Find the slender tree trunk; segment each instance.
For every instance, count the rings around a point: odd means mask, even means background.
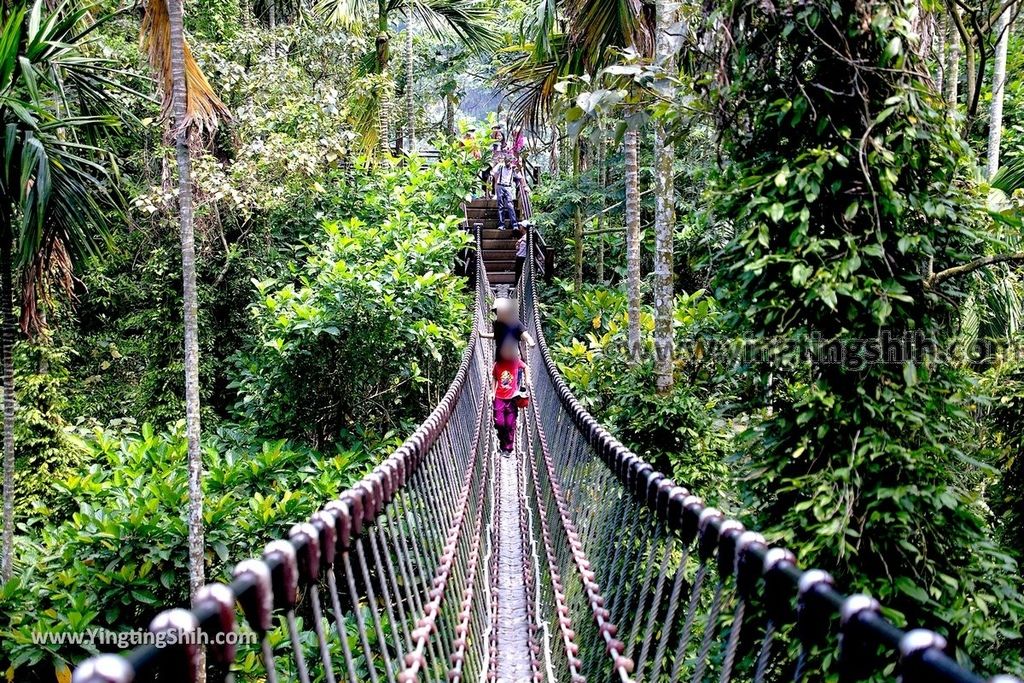
[[[414,49],[412,23],[413,19],[412,5],[410,1],[406,8],[406,66],[407,70],[406,89],[407,123],[408,151],[412,152],[416,147],[415,124],[415,111],[414,88],[415,81],[414,66]]]
[[[944,15],[937,12],[931,14],[933,27],[932,51],[934,56],[935,66],[935,74],[934,74],[936,90],[940,94],[944,92],[945,85],[946,55],[946,27],[943,19]]]
[[[392,101],[390,84],[386,82],[382,82],[380,86],[381,89],[379,98],[378,117],[379,151],[385,155],[391,152],[390,142],[391,138],[391,115]]]
[[[574,229],[575,251],[574,286],[577,292],[582,289],[583,279],[584,231],[583,219],[580,205],[577,203],[574,208]]]
[[[584,245],[583,222],[580,204],[576,202],[574,206],[574,287],[577,292],[581,290],[583,279],[583,261]],[[582,169],[582,152],[579,138],[573,146],[573,173],[578,183]]]
[[[597,246],[598,250],[597,261],[597,278],[600,283],[604,283],[605,279],[604,267],[605,251],[605,245],[604,230],[606,226],[606,215],[607,163],[607,147],[603,128],[599,128],[599,145],[598,149],[599,181],[601,193],[597,225]]]
[[[183,17],[183,0],[168,0],[173,92],[173,130],[179,178],[179,215],[182,258],[186,427],[188,446],[188,491],[189,495],[188,534],[190,590],[193,599],[205,581],[205,549],[203,516],[201,428],[200,413],[196,259],[195,255],[190,157],[186,119],[186,82],[184,54]],[[205,680],[205,666],[199,665],[200,680]]]
[[[1013,10],[1012,5],[1000,16],[996,25],[996,30],[999,40],[997,45],[993,69],[992,100],[990,106],[988,147],[987,162],[987,176],[990,180],[996,173],[999,167],[1006,74],[1007,51],[1009,35],[1011,29],[1010,21]]]
[[[455,116],[456,108],[453,96],[449,95],[445,95],[445,127],[446,133],[449,138],[454,138],[456,133]]]
[[[656,390],[660,393],[668,393],[674,386],[673,362],[674,352],[673,328],[675,303],[673,273],[674,232],[675,224],[674,201],[674,147],[669,141],[663,121],[657,120],[654,127],[655,212],[654,235],[655,244],[653,289],[654,299],[655,328],[654,333],[655,365],[654,369]],[[675,77],[675,60],[669,32],[676,23],[678,6],[674,0],[658,0],[656,4],[657,22],[656,48],[658,61],[669,76]],[[665,78],[658,88],[660,97],[670,101],[674,98],[675,87]]]
[[[276,59],[277,46],[275,34],[276,28],[276,0],[270,0],[268,7],[268,25],[271,33],[270,52],[270,56],[272,60]]]
[[[389,78],[390,50],[389,21],[387,0],[378,0],[378,13],[377,17],[378,29],[376,40],[377,66],[381,75],[380,90],[378,100],[378,120],[379,150],[382,155],[388,154],[391,150],[391,123],[393,119],[392,84]]]
[[[14,504],[15,492],[14,471],[15,467],[14,436],[15,419],[14,368],[13,354],[15,322],[14,317],[12,236],[7,228],[0,244],[0,269],[2,273],[1,291],[2,301],[2,314],[0,340],[3,365],[3,540],[0,558],[0,583],[11,579],[13,572],[14,546]]]
[[[974,110],[977,86],[976,53],[972,45],[968,43],[964,43],[962,49],[965,59],[966,88],[965,97],[967,126],[965,130],[970,130],[972,121],[976,112]]]
[[[640,226],[638,150],[638,133],[631,123],[624,136],[626,248],[628,300],[628,348],[631,360],[635,362],[639,361],[641,356],[640,323],[640,282],[641,278],[640,265],[641,252],[640,247]]]
[[[557,124],[552,123],[550,133],[551,131],[552,140],[549,151],[549,167],[552,177],[559,177],[560,154],[559,145],[559,132]]]
[[[945,73],[945,86],[944,95],[950,112],[955,113],[957,109],[960,67],[960,49],[961,39],[952,16],[947,16],[947,35],[946,39],[947,47]]]

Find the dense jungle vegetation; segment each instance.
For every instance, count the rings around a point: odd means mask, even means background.
[[[4,555],[0,564],[0,671],[15,681],[63,681],[89,650],[34,642],[32,632],[142,628],[161,606],[185,604],[198,584],[218,578],[359,478],[426,416],[450,383],[472,326],[472,294],[452,266],[471,240],[461,228],[461,202],[478,193],[492,124],[525,131],[536,224],[554,250],[558,278],[540,289],[547,336],[563,375],[589,410],[633,450],[711,502],[797,552],[802,564],[828,569],[843,586],[877,595],[896,624],[924,622],[948,636],[958,657],[980,672],[1024,674],[1024,419],[1022,240],[1024,233],[1024,38],[1015,1],[861,0],[700,3],[659,0],[457,0],[280,2],[276,0],[191,0],[136,3],[24,0],[5,4],[0,23],[0,107],[6,128],[0,173],[0,241],[5,403]]]

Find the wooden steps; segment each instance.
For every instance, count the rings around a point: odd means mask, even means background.
[[[516,247],[516,239],[512,238],[506,239],[481,239],[481,246],[485,253],[491,250],[510,250],[514,251]]]
[[[465,203],[464,208],[467,217],[463,227],[475,236],[475,227],[478,223],[482,227],[480,255],[487,270],[489,283],[494,286],[509,286],[514,283],[517,239],[512,230],[503,230],[498,227],[497,201],[493,199],[474,199]],[[537,261],[542,269],[548,264]],[[521,218],[523,213],[517,213]]]
[[[511,230],[499,229],[497,206],[496,199],[475,199],[465,204],[467,219],[464,227],[472,233],[477,224],[481,225],[481,253],[488,275],[489,282],[493,285],[512,285],[515,279],[514,271],[517,239]]]

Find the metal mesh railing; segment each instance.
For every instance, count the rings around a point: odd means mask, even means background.
[[[175,609],[158,614],[149,629],[160,638],[123,656],[105,654],[86,661],[72,675],[76,683],[195,680],[201,643],[207,645],[207,681],[229,680],[374,683],[421,680],[477,680],[487,673],[489,616],[487,602],[473,597],[487,592],[487,572],[482,570],[489,553],[493,517],[491,476],[493,451],[489,415],[490,352],[478,335],[479,324],[487,313],[486,276],[478,278],[475,326],[454,381],[433,413],[399,449],[356,485],[290,531],[288,539],[269,543],[262,557],[237,564],[231,583],[205,586],[191,610]],[[241,625],[255,634],[260,646],[246,649],[227,643]]]
[[[482,260],[477,258],[475,327],[455,379],[435,411],[402,446],[361,481],[290,532],[289,538],[269,543],[262,557],[238,564],[232,583],[206,586],[191,610],[168,610],[155,617],[150,630],[165,637],[162,643],[85,661],[73,674],[75,683],[195,680],[202,642],[207,642],[207,681],[410,683],[417,681],[689,681],[804,681],[861,679],[981,683],[946,654],[943,638],[927,630],[899,631],[881,616],[878,603],[864,595],[842,596],[824,571],[798,569],[793,555],[720,513],[631,453],[595,421],[575,399],[555,367],[541,328],[534,289],[536,260],[531,257],[519,293],[521,313],[540,345],[529,355],[530,405],[519,413],[518,449],[514,457],[498,457],[490,416],[492,345],[480,338],[492,295]],[[259,645],[246,648],[225,644],[223,636],[241,628],[254,633]]]
[[[865,680],[980,683],[983,679],[961,667],[946,651],[946,639],[930,630],[899,630],[882,616],[879,603],[866,595],[841,595],[826,572],[800,569],[791,551],[768,545],[762,535],[727,517],[629,451],[597,422],[574,397],[554,364],[543,334],[534,291],[536,279],[530,274],[525,278],[521,312],[540,346],[530,362],[534,396],[530,422],[532,446],[528,466],[534,477],[549,483],[538,491],[534,505],[553,527],[558,517],[569,520],[554,550],[561,577],[573,573],[574,585],[562,582],[568,608],[560,612],[575,632],[580,654],[565,680],[619,680],[688,682]],[[1017,680],[999,675],[1000,683]]]

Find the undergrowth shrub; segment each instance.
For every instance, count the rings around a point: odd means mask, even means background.
[[[296,261],[276,277],[255,281],[255,298],[250,307],[254,330],[250,346],[235,356],[232,388],[238,392],[237,417],[258,425],[261,433],[294,438],[318,448],[332,443],[343,430],[358,428],[381,434],[426,414],[443,392],[454,373],[472,322],[464,280],[451,273],[457,252],[470,242],[456,214],[459,204],[474,186],[475,163],[464,154],[427,166],[414,157],[404,166],[357,169],[353,193],[360,199],[346,210],[338,206],[317,236],[295,251]]]
[[[727,507],[733,496],[728,463],[731,427],[720,415],[720,404],[726,394],[712,381],[717,372],[715,358],[703,354],[702,337],[716,333],[721,315],[713,299],[702,291],[678,295],[675,312],[677,352],[675,363],[676,383],[671,393],[656,395],[653,384],[653,312],[648,306],[641,309],[641,333],[645,351],[639,363],[630,362],[627,343],[627,298],[621,289],[590,285],[573,292],[570,283],[561,282],[563,296],[544,297],[555,302],[547,305],[543,315],[548,342],[558,368],[583,406],[638,455],[715,504]]]
[[[20,528],[15,578],[0,587],[0,671],[12,667],[15,681],[53,680],[53,670],[93,653],[76,645],[33,642],[32,633],[82,633],[93,627],[118,631],[144,627],[161,608],[188,603],[187,581],[180,580],[187,568],[187,443],[182,422],[158,433],[149,423],[136,428],[124,422],[119,428],[81,429],[67,435],[90,465],[78,473],[52,482],[56,505],[71,505],[76,510],[64,521],[48,523],[48,510],[40,505]],[[282,440],[253,443],[242,428],[224,428],[204,440],[205,475],[203,480],[208,579],[225,580],[233,563],[258,554],[269,539],[283,537],[296,520],[304,519],[358,479],[385,448],[368,449],[356,439],[328,455]]]
[[[386,432],[427,413],[453,374],[471,324],[464,281],[449,272],[457,250],[469,243],[454,217],[434,223],[400,210],[379,225],[370,226],[358,218],[325,225],[327,240],[298,267],[294,283],[271,279],[256,283],[258,297],[251,307],[257,330],[254,348],[237,356],[238,414],[267,433],[292,437],[319,448],[333,442],[343,430],[358,426],[369,431]]]

